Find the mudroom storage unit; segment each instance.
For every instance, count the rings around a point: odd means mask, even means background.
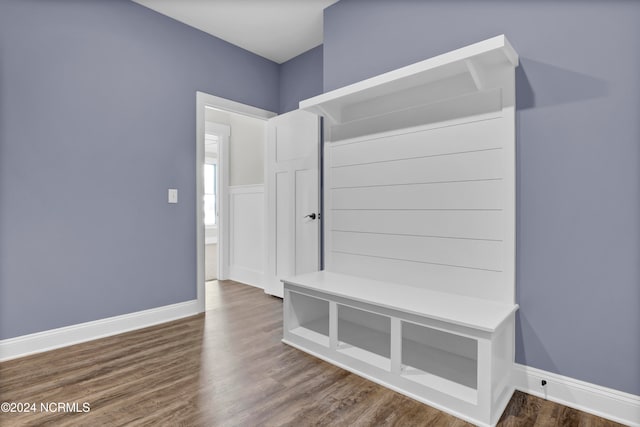
[[[495,425],[513,392],[510,380],[514,351],[515,275],[515,70],[519,58],[505,37],[501,35],[301,102],[299,107],[325,117],[324,178],[325,270],[284,279],[284,342],[289,344],[454,415],[480,425]]]

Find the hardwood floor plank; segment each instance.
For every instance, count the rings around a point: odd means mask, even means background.
[[[0,426],[12,426],[229,426],[438,426],[461,427],[470,424],[350,373],[282,343],[282,300],[263,294],[262,290],[230,281],[208,284],[206,313],[157,326],[0,363],[0,401],[19,402],[90,402],[90,413],[45,412],[0,414]],[[619,424],[516,391],[499,422],[499,426],[574,426],[613,427]]]

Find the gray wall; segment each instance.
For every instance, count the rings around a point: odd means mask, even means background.
[[[195,94],[198,90],[273,111],[279,110],[278,65],[128,1],[120,0],[84,1],[0,0],[0,340],[12,337],[189,300],[196,298],[195,191]],[[179,205],[167,205],[167,188],[179,188]]]
[[[297,109],[299,101],[323,93],[323,47],[320,45],[303,53],[280,65],[280,113],[285,113]]]
[[[343,0],[325,10],[324,37],[324,91],[329,90],[503,33],[507,35],[522,59],[517,74],[517,171],[518,187],[517,216],[517,301],[520,305],[517,328],[516,362],[639,395],[640,393],[640,1],[486,1],[430,0],[371,1]]]

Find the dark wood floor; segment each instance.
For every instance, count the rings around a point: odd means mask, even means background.
[[[48,413],[0,414],[0,426],[44,425],[67,426],[299,426],[322,425],[345,426],[465,426],[469,424],[280,343],[282,301],[266,295],[261,290],[229,281],[209,285],[207,313],[201,315],[141,330],[7,362],[0,364],[0,402],[73,402],[90,404],[90,413]],[[618,424],[516,391],[500,422],[501,426],[614,426]]]

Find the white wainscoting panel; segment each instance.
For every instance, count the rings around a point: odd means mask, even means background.
[[[263,288],[265,262],[264,258],[265,212],[264,185],[247,185],[245,186],[233,186],[229,187],[230,222],[229,227],[229,252],[230,256],[229,279],[257,287]]]

